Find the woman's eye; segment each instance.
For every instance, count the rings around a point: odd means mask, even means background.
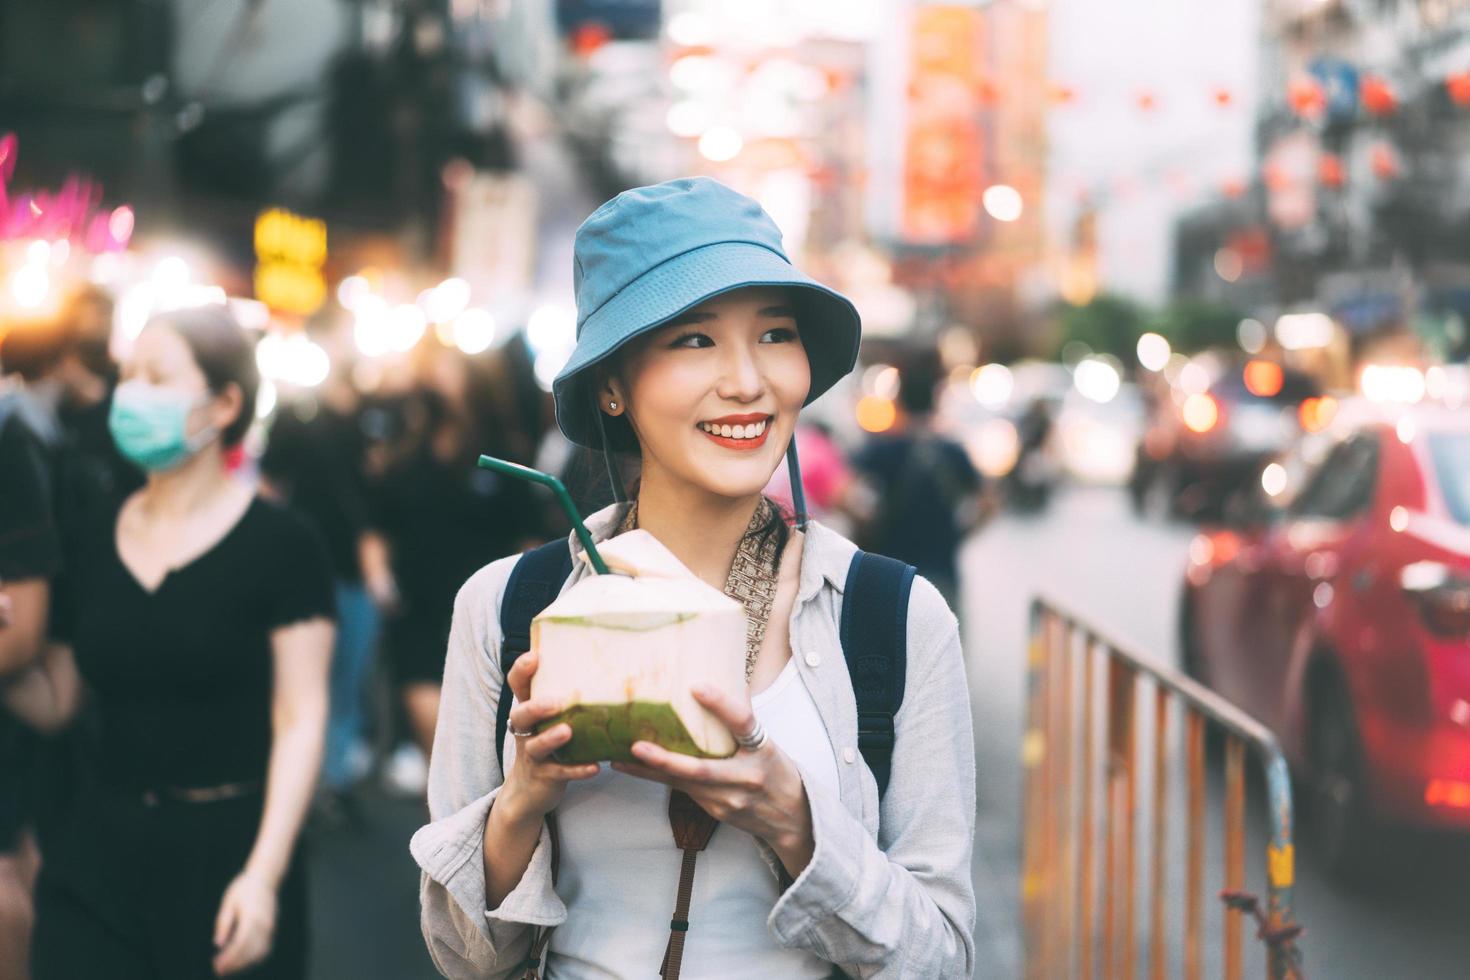
[[[786,343],[797,339],[797,332],[792,328],[775,328],[766,332],[761,338],[761,343]]]
[[[696,332],[689,332],[679,336],[669,343],[669,348],[705,348],[713,346],[713,341],[706,335]]]

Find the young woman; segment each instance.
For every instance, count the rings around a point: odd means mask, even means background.
[[[662,974],[682,867],[670,827],[671,789],[684,793],[720,823],[699,859],[682,943],[682,971],[688,977],[968,977],[972,974],[974,774],[968,695],[955,620],[930,584],[916,579],[908,608],[906,691],[897,722],[890,783],[882,796],[858,749],[855,698],[837,635],[852,544],[817,523],[789,531],[760,494],[791,441],[799,410],[852,368],[860,329],[851,304],[793,269],[780,248],[780,233],[756,203],[709,179],[697,178],[628,191],[596,211],[578,232],[575,248],[579,316],[577,349],[555,385],[559,424],[570,440],[593,449],[635,452],[641,467],[635,502],[610,506],[588,521],[595,539],[641,526],[667,546],[695,575],[746,604],[748,700],[693,692],[743,743],[732,759],[700,761],[637,742],[635,764],[562,766],[551,754],[571,736],[565,725],[533,733],[559,706],[529,697],[537,658],[527,653],[502,677],[498,611],[515,557],[495,562],[471,577],[457,598],[429,788],[431,822],[412,841],[422,874],[423,929],[434,961],[448,978],[524,977],[537,966],[532,933],[552,926],[544,976],[557,979]],[[498,699],[514,696],[503,773],[493,743]],[[568,586],[588,574],[579,560]]]
[[[96,711],[95,762],[65,823],[48,836],[37,900],[32,969],[35,980],[93,977],[182,980],[237,973],[254,978],[304,977],[304,890],[296,841],[316,779],[324,740],[333,602],[329,563],[318,535],[295,514],[265,501],[228,471],[224,453],[241,441],[253,416],[257,382],[253,345],[222,307],[168,313],[146,325],[125,365],[109,425],[121,451],[149,473],[146,485],[76,537],[71,648],[52,649],[38,668],[5,690],[7,704],[37,727],[54,730],[71,718],[84,680]]]

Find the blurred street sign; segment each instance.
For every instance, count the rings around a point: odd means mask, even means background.
[[[275,311],[305,316],[314,313],[322,306],[327,293],[323,269],[327,253],[327,229],[324,220],[300,216],[281,208],[273,208],[260,213],[255,222],[254,240],[257,262],[254,279],[255,297]]]
[[[556,0],[556,17],[558,29],[566,37],[585,27],[600,25],[610,33],[612,39],[622,40],[635,39],[653,39],[659,35],[662,21],[661,0]]]

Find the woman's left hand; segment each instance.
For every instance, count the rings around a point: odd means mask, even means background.
[[[265,959],[271,951],[277,915],[277,898],[275,889],[255,875],[246,872],[237,876],[225,890],[216,922],[214,940],[217,951],[213,961],[214,972],[220,977],[241,971]]]
[[[768,737],[759,750],[740,749],[728,759],[702,759],[669,751],[648,741],[635,742],[631,749],[638,763],[614,762],[611,767],[621,772],[663,783],[686,793],[712,817],[764,840],[772,848],[794,879],[810,860],[814,845],[810,809],[805,787],[795,763]],[[755,726],[755,717],[748,699],[737,700],[720,691],[703,685],[693,688],[694,697],[739,737],[750,734]]]

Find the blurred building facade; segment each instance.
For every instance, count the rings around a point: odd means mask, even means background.
[[[1262,29],[1255,171],[1250,182],[1194,211],[1178,225],[1175,286],[1181,294],[1223,299],[1266,318],[1301,309],[1328,313],[1348,335],[1364,343],[1384,335],[1412,335],[1432,358],[1463,358],[1468,352],[1465,323],[1470,311],[1470,171],[1463,165],[1470,148],[1470,4],[1462,0],[1397,0],[1393,2],[1315,2],[1275,0],[1267,5]]]

